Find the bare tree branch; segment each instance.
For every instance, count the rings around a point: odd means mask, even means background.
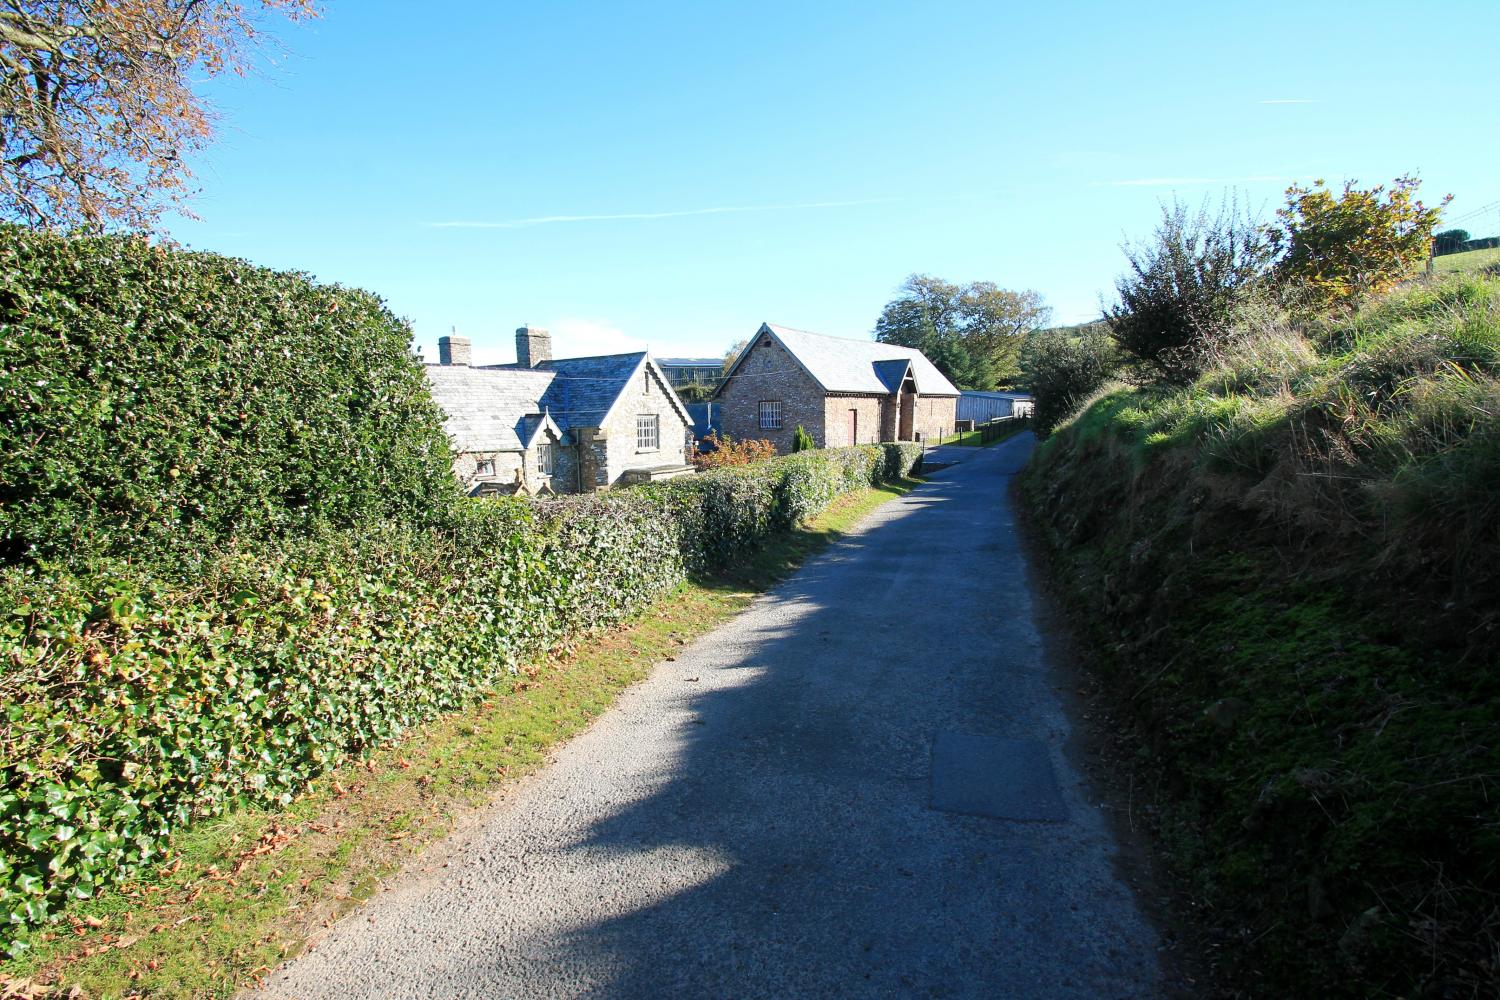
[[[244,73],[262,36],[261,21],[272,14],[295,20],[316,15],[314,0],[0,0],[0,216],[38,227],[130,228],[150,230],[167,209],[179,209],[191,175],[184,158],[211,139],[213,112],[192,89],[192,74]]]

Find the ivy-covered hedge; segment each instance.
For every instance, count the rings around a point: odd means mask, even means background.
[[[915,445],[885,445],[809,452],[632,490],[549,501],[468,500],[447,506],[438,527],[369,527],[358,534],[328,531],[279,546],[227,546],[189,586],[121,561],[96,564],[85,576],[30,562],[0,571],[0,919],[0,947],[23,950],[30,930],[56,912],[68,896],[86,897],[99,886],[159,858],[171,831],[238,801],[287,802],[310,778],[465,700],[567,634],[617,621],[687,578],[732,564],[775,532],[817,513],[839,494],[908,473],[921,454]]]
[[[223,256],[168,249],[135,237],[66,238],[0,225],[0,562],[79,559],[111,555],[163,563],[181,560],[226,541],[287,537],[322,525],[349,526],[377,519],[425,524],[457,495],[440,418],[410,347],[410,330],[368,292],[317,284],[305,275],[276,272]]]

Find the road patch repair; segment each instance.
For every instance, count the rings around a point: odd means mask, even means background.
[[[1046,660],[1006,486],[1033,446],[1029,433],[965,455],[907,496],[883,505],[858,528],[722,626],[665,662],[464,831],[436,846],[265,981],[263,996],[303,1000],[402,997],[905,997],[1148,998],[1165,993],[1159,939],[1121,873],[1113,830],[1083,775],[1062,751],[1073,731],[1058,690],[1059,672]]]
[[[1057,784],[1047,746],[1035,740],[1014,740],[949,732],[937,735],[932,752],[931,807],[938,810],[1011,820],[1063,822],[1068,818],[1067,808]]]

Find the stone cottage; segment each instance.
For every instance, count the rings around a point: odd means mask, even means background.
[[[819,447],[938,438],[953,433],[958,389],[918,350],[871,341],[837,338],[763,323],[730,369],[713,399],[719,404],[718,423],[721,431],[736,439],[757,438],[769,440],[782,452],[790,451],[796,426],[803,426]]]
[[[518,493],[527,495],[589,492],[617,485],[669,478],[693,471],[687,461],[692,421],[658,364],[645,352],[593,357],[553,359],[548,331],[524,326],[516,332],[517,363],[513,365],[471,366],[469,340],[454,335],[439,339],[439,363],[425,366],[431,393],[446,415],[445,427],[453,447],[455,472],[471,494]]]

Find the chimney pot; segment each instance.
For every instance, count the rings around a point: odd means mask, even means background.
[[[533,368],[552,359],[552,353],[550,335],[548,330],[527,326],[516,329],[516,342],[517,362],[520,367]]]
[[[445,366],[469,366],[471,358],[471,343],[468,338],[453,336],[443,336],[438,339],[439,363]]]

